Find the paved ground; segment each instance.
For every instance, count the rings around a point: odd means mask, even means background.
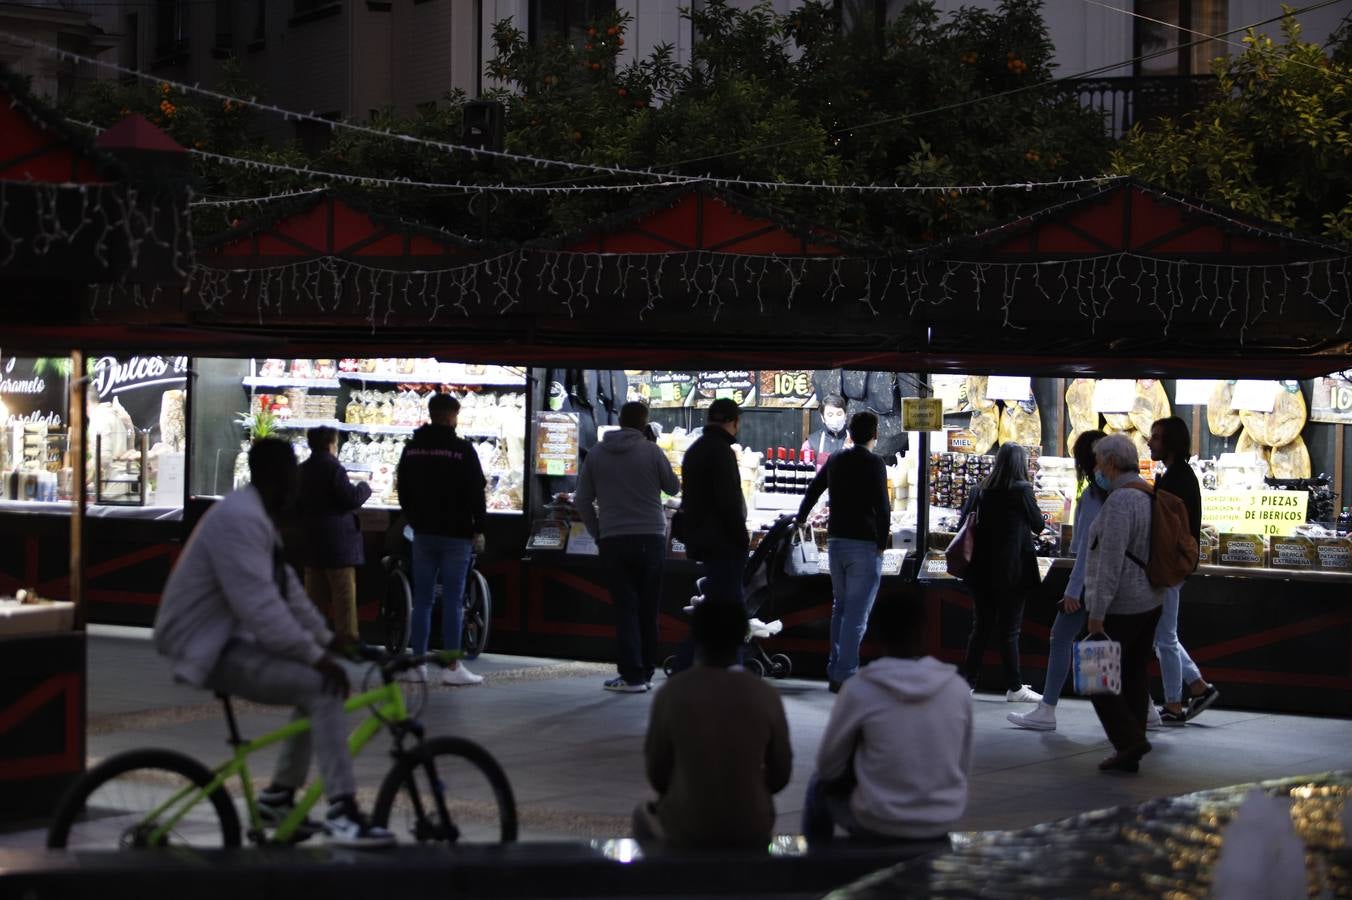
[[[1017,730],[1004,720],[1007,712],[1028,707],[1006,703],[1002,697],[978,695],[975,700],[977,734],[971,800],[962,830],[1010,829],[1066,817],[1080,812],[1225,785],[1352,766],[1352,720],[1272,715],[1213,708],[1187,727],[1151,736],[1156,747],[1138,776],[1109,776],[1095,770],[1108,748],[1087,701],[1062,701],[1059,730],[1053,734]],[[608,837],[628,834],[630,810],[646,791],[640,750],[652,695],[615,695],[599,689],[610,669],[595,664],[488,655],[472,667],[488,677],[481,687],[431,689],[423,716],[430,734],[459,734],[481,743],[498,758],[512,781],[521,811],[523,839]],[[94,627],[90,636],[89,755],[92,761],[125,749],[148,746],[173,747],[210,762],[225,757],[225,729],[218,704],[208,694],[171,683],[144,630]],[[794,779],[777,800],[779,832],[797,832],[803,792],[833,699],[820,681],[776,681],[788,713],[795,754]],[[286,712],[250,707],[239,716],[245,735],[258,735],[285,722]],[[358,778],[369,796],[388,766],[388,758],[373,748],[358,760]],[[0,845],[10,848],[41,846],[43,830],[36,824],[0,836]]]

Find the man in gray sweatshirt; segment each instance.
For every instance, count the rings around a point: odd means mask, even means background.
[[[1096,461],[1095,482],[1110,493],[1087,535],[1088,554],[1085,589],[1089,636],[1106,635],[1122,645],[1120,694],[1091,694],[1092,704],[1116,753],[1099,763],[1100,771],[1138,772],[1140,759],[1152,749],[1145,732],[1150,697],[1148,691],[1148,666],[1153,653],[1154,634],[1164,599],[1164,590],[1151,586],[1144,567],[1150,556],[1152,508],[1151,490],[1138,475],[1139,456],[1135,445],[1125,435],[1113,434],[1094,445]]]
[[[575,504],[589,533],[598,540],[600,556],[616,612],[618,676],[603,683],[606,690],[630,693],[647,692],[655,667],[658,638],[658,614],[667,525],[661,497],[662,491],[675,496],[681,485],[663,451],[645,436],[649,408],[641,402],[628,402],[620,409],[620,429],[609,433],[588,454],[581,468]]]

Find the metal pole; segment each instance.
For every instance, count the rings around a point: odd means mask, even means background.
[[[85,353],[75,349],[70,355],[71,371],[68,412],[68,433],[73,444],[69,451],[72,456],[72,486],[75,492],[70,516],[69,555],[69,599],[74,605],[74,626],[77,631],[84,631],[87,615],[84,590],[85,563],[84,558],[86,509],[88,498],[87,465],[87,451],[88,447],[86,406],[87,382],[85,375]]]

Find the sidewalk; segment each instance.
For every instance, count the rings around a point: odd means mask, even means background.
[[[1099,774],[1095,764],[1110,751],[1087,701],[1062,700],[1057,733],[1019,731],[1004,720],[1008,711],[1028,709],[989,694],[975,697],[976,747],[969,808],[960,828],[975,831],[1018,828],[1098,809],[1233,784],[1352,767],[1352,721],[1228,711],[1214,707],[1189,726],[1151,735],[1156,748],[1137,777]],[[481,687],[431,688],[422,718],[430,735],[455,734],[481,743],[499,760],[513,784],[521,814],[522,840],[586,839],[628,835],[630,810],[647,791],[643,773],[642,744],[652,694],[609,694],[599,688],[612,669],[598,664],[487,655],[470,666],[488,679]],[[166,746],[214,763],[226,756],[225,729],[219,705],[208,693],[173,684],[149,642],[147,630],[94,627],[89,642],[89,756],[92,761],[129,748]],[[775,683],[786,705],[795,755],[793,780],[777,798],[779,833],[798,833],[802,797],[833,698],[823,683],[791,679]],[[374,748],[358,759],[358,779],[368,797],[388,767],[388,757]],[[283,725],[288,713],[250,707],[239,716],[246,737]],[[44,832],[36,822],[27,829],[0,835],[0,846],[12,849],[42,846]],[[254,772],[265,778],[272,760],[268,755]]]

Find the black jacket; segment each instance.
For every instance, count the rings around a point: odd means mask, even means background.
[[[1044,520],[1036,503],[1032,486],[1027,482],[1017,482],[1008,489],[983,489],[975,493],[964,507],[964,514],[978,504],[979,518],[974,540],[973,558],[965,581],[974,587],[994,590],[1036,587],[1040,582],[1033,539],[1044,528]]]
[[[798,513],[798,522],[805,522],[821,494],[830,489],[830,513],[828,525],[828,537],[874,541],[881,551],[891,544],[890,505],[886,487],[886,469],[883,461],[866,448],[857,446],[831,455],[825,467],[818,471],[801,504]]]
[[[471,443],[458,437],[452,427],[429,424],[417,429],[403,451],[396,474],[400,505],[415,533],[468,538],[484,531],[486,515],[485,479],[477,453]]]
[[[682,467],[682,516],[687,552],[693,559],[745,555],[749,546],[746,524],[746,511],[737,459],[731,448],[735,438],[720,426],[705,426],[702,434],[685,452]]]
[[[1201,502],[1200,487],[1192,467],[1185,461],[1179,461],[1167,469],[1155,482],[1156,489],[1171,493],[1179,497],[1187,507],[1191,532],[1195,540],[1200,540],[1201,514]]]
[[[361,530],[355,511],[371,496],[371,488],[367,483],[352,484],[342,464],[330,453],[313,453],[300,467],[300,491],[298,505],[303,565],[322,568],[343,568],[363,565],[364,559]]]

